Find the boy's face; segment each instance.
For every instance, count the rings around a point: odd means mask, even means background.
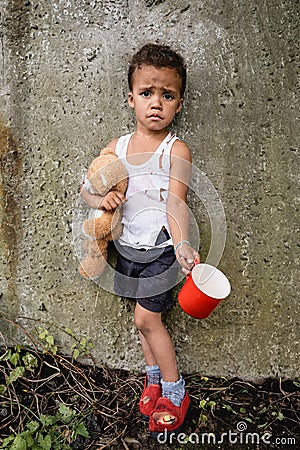
[[[183,99],[180,94],[181,86],[181,81],[180,77],[175,69],[166,67],[159,68],[149,65],[144,65],[134,71],[133,78],[133,83],[132,90],[128,95],[128,103],[135,111],[138,129],[145,131],[162,131],[171,123],[176,113],[180,111],[182,107]]]

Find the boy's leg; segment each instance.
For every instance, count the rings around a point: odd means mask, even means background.
[[[149,366],[153,366],[157,365],[156,359],[155,358],[151,350],[151,349],[142,333],[139,330],[139,336],[141,344],[145,359],[147,365]]]
[[[161,397],[162,393],[160,382],[161,382],[161,376],[160,369],[153,354],[149,345],[141,332],[139,332],[140,339],[146,363],[146,377],[143,391],[140,399],[139,406],[140,411],[143,417],[147,420],[149,420],[149,417],[152,411],[156,406],[157,400]]]
[[[139,332],[140,341],[141,343],[146,363],[147,382],[148,386],[150,384],[160,384],[161,379],[161,375],[159,367],[157,364],[153,354],[147,342],[141,332]]]
[[[174,257],[174,252],[165,251],[161,263],[157,260],[143,268],[140,278],[139,287],[137,291],[137,302],[135,312],[135,323],[140,333],[142,346],[147,364],[146,370],[155,368],[159,368],[162,377],[160,380],[162,391],[159,397],[152,395],[145,396],[143,392],[140,402],[140,409],[142,413],[145,406],[149,405],[151,400],[151,410],[147,407],[147,414],[150,418],[149,430],[154,434],[162,430],[172,431],[178,429],[184,421],[188,407],[190,402],[189,397],[185,390],[185,384],[183,379],[178,370],[175,351],[171,338],[162,321],[161,312],[167,310],[172,304],[172,294],[170,280],[170,271],[165,270],[166,265],[170,267]],[[160,295],[153,295],[153,287],[159,283]],[[168,263],[166,264],[167,258],[169,258]],[[174,269],[174,279],[176,278]]]
[[[162,387],[162,397],[165,397],[172,402],[172,404],[179,408],[187,395],[185,391],[185,383],[178,371],[175,352],[172,341],[169,334],[161,321],[161,313],[154,313],[144,308],[137,303],[135,311],[135,322],[142,338],[141,342],[147,364],[156,362],[160,370],[162,377],[161,381]],[[164,409],[160,411],[153,411],[153,419],[155,422],[164,421],[166,417],[170,420],[176,420],[176,416]]]
[[[168,332],[162,322],[161,317],[161,313],[154,313],[144,308],[137,303],[135,311],[135,323],[140,333],[143,337],[141,341],[147,364],[150,365],[158,364],[163,380],[167,382],[176,382],[179,378],[175,352],[172,341]]]

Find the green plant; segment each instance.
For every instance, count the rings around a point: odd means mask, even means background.
[[[216,402],[212,400],[206,399],[201,399],[199,403],[200,413],[199,420],[199,424],[203,427],[205,427],[207,423],[208,419],[207,411],[208,413],[209,411],[209,409],[212,415],[216,406]]]
[[[38,420],[32,420],[27,423],[24,431],[17,434],[12,434],[4,439],[0,447],[1,449],[18,450],[71,450],[70,445],[79,435],[88,438],[89,434],[84,423],[84,418],[74,410],[60,402],[59,409],[55,415],[41,415]]]
[[[45,351],[48,351],[54,355],[56,355],[58,350],[58,348],[55,344],[54,338],[53,335],[50,334],[48,330],[42,327],[39,327],[39,332],[38,336],[45,348]]]
[[[87,438],[89,435],[85,425],[83,416],[61,402],[58,410],[54,415],[42,414],[38,415],[23,405],[16,399],[15,405],[22,411],[28,410],[28,415],[24,414],[24,418],[17,429],[2,441],[0,445],[0,449],[19,450],[67,450],[71,449],[70,445],[79,435]],[[39,365],[37,357],[33,353],[28,351],[22,345],[17,345],[13,348],[8,348],[4,354],[0,357],[0,362],[6,362],[5,376],[5,384],[0,384],[0,395],[3,396],[9,391],[11,385],[21,377],[26,381],[27,372],[33,372]],[[54,338],[46,329],[39,327],[39,338],[43,343],[44,347],[44,351],[49,352],[55,356],[57,352],[57,346],[55,345]],[[82,348],[87,345],[84,340]]]
[[[20,345],[16,345],[13,349],[9,349],[0,357],[0,361],[6,361],[10,366],[10,372],[6,379],[6,385],[0,385],[0,393],[5,393],[7,386],[8,386],[19,378],[24,376],[26,371],[34,371],[38,364],[37,358],[31,353],[27,352],[22,356],[21,352],[24,348]]]
[[[94,345],[91,343],[89,338],[84,337],[80,339],[78,339],[74,332],[69,328],[64,329],[68,335],[69,334],[75,341],[71,346],[72,350],[72,355],[75,360],[76,360],[81,356],[89,356],[92,349],[93,349]]]
[[[98,436],[107,443],[118,441],[123,442],[122,437],[127,426],[123,423],[136,415],[136,403],[140,386],[139,379],[133,374],[124,383],[118,372],[111,371],[104,366],[99,368],[78,364],[76,358],[81,355],[86,355],[94,362],[93,356],[88,353],[92,346],[88,338],[79,336],[74,332],[50,323],[51,329],[70,334],[73,352],[72,359],[59,353],[52,331],[43,327],[40,320],[32,335],[19,323],[4,315],[4,320],[13,325],[23,334],[31,349],[20,345],[8,347],[5,340],[0,353],[0,402],[1,406],[0,435],[0,448],[11,450],[69,450],[77,445],[76,438],[80,436],[80,444],[88,438],[88,446],[98,443]],[[112,392],[116,385],[123,388],[117,388],[117,399]],[[93,435],[90,439],[87,428],[93,430]],[[123,405],[120,409],[119,400]],[[6,342],[12,342],[9,337]]]

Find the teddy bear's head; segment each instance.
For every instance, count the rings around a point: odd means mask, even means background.
[[[126,169],[113,150],[108,148],[106,148],[101,151],[100,155],[93,160],[88,169],[87,176],[94,192],[104,197],[110,190],[116,190],[123,193],[126,191],[127,183],[127,173]]]

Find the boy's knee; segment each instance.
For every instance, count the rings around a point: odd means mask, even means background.
[[[146,311],[141,311],[137,309],[136,309],[134,318],[137,329],[144,335],[146,335],[150,333],[153,328],[154,324],[153,323],[153,317],[145,310]]]
[[[142,315],[135,314],[135,324],[138,330],[144,335],[148,333],[149,333],[151,327],[149,322],[146,318],[141,316]]]

